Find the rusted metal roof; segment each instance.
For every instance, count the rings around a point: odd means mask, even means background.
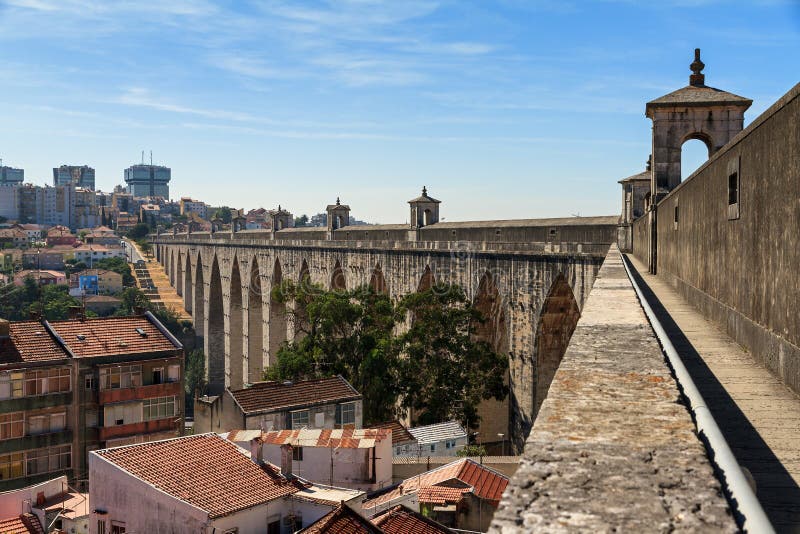
[[[293,446],[337,448],[371,448],[381,441],[391,438],[391,429],[347,429],[306,429],[273,431],[261,433],[260,439],[262,443],[267,444],[281,445],[288,444]]]
[[[229,391],[244,413],[252,413],[278,410],[330,402],[341,402],[362,399],[361,395],[341,376],[293,382],[284,382],[270,381],[256,383],[249,387],[244,389]]]
[[[412,443],[418,440],[410,433],[406,427],[402,425],[398,420],[391,421],[371,426],[370,428],[379,429],[390,429],[392,432],[392,442],[393,446],[399,444]]]

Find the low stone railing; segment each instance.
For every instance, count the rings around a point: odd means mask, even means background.
[[[616,246],[612,246],[595,281],[569,345],[527,441],[520,466],[507,489],[492,524],[491,532],[646,532],[695,531],[735,532],[737,527],[710,462],[654,334],[637,299]]]

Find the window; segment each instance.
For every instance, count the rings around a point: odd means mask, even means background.
[[[396,455],[400,455],[401,453],[401,447],[397,446],[399,447],[396,447],[396,451],[395,453]]]
[[[16,438],[22,437],[24,434],[24,412],[15,412],[11,413],[0,415],[0,440]]]
[[[280,521],[278,520],[279,521],[275,521],[268,523],[267,528],[267,534],[280,534],[281,530],[280,525]]]
[[[436,450],[436,445],[435,443],[430,445],[430,452],[435,452]]]
[[[98,520],[97,523],[97,534],[106,534],[106,525],[104,520]]]
[[[24,477],[24,461],[23,463],[24,454],[20,452],[19,453],[15,453],[0,455],[0,480],[7,480]]]
[[[303,461],[303,447],[301,446],[293,446],[292,449],[293,461]]]
[[[456,440],[446,440],[446,449],[450,449],[455,448],[456,444]]]
[[[355,425],[355,402],[345,403],[337,404],[336,409],[336,425],[342,426],[347,425]]]
[[[95,410],[87,410],[85,413],[85,426],[89,428],[98,427],[98,412]]]
[[[678,229],[679,215],[679,207],[676,203],[674,209],[674,229],[676,230]]]
[[[146,421],[157,419],[161,419],[175,416],[176,397],[172,396],[170,397],[162,397],[147,399],[143,400],[143,420]]]
[[[85,385],[85,389],[88,390],[93,390],[95,386],[95,382],[94,377],[93,375],[86,375],[84,379]]]
[[[28,476],[38,474],[46,473],[68,469],[71,465],[71,445],[64,445],[47,449],[36,449],[25,453],[27,473]]]
[[[28,371],[24,373],[24,396],[33,396],[70,391],[70,369],[51,369]],[[21,388],[23,384],[16,384],[23,373],[12,373],[12,386],[14,389],[14,396],[16,396],[17,388]]]
[[[126,366],[120,366],[104,368],[100,368],[100,385],[101,389],[112,389],[136,387],[141,385],[141,365],[130,365]]]
[[[740,174],[739,170],[740,166],[740,158],[736,157],[728,162],[728,211],[727,216],[728,220],[732,220],[739,219],[740,215],[739,203],[740,197]]]
[[[309,410],[299,410],[291,412],[291,429],[299,429],[305,426],[307,427],[309,423]]]
[[[168,365],[168,382],[176,382],[180,381],[180,365]]]
[[[114,521],[112,521],[111,530],[111,534],[125,534],[126,531],[125,526],[126,526],[124,522]]]
[[[163,368],[154,368],[152,371],[152,383],[155,384],[161,384],[163,381]]]

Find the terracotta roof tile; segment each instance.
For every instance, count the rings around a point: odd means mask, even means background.
[[[211,433],[102,450],[92,452],[170,495],[208,512],[210,518],[220,517],[297,492],[298,488],[288,480],[260,467],[241,452],[237,446],[215,434]]]
[[[402,505],[398,505],[372,518],[372,522],[381,528],[385,534],[448,534],[454,531],[429,518]]]
[[[311,447],[356,448],[372,448],[377,443],[389,438],[391,433],[390,429],[351,429],[309,429],[287,430],[263,432],[260,437],[261,443],[276,445],[289,444],[294,446]]]
[[[38,519],[35,515],[28,513],[16,517],[3,520],[0,520],[0,534],[44,534],[44,531]]]
[[[245,413],[276,410],[334,401],[340,402],[361,399],[361,395],[341,376],[288,383],[271,381],[255,383],[249,388],[229,391]]]
[[[390,429],[392,432],[392,442],[394,446],[400,443],[417,442],[416,438],[410,433],[406,427],[402,425],[398,420],[391,421],[375,425],[369,428],[377,428]]]
[[[368,520],[357,513],[345,505],[340,504],[338,507],[304,529],[299,532],[303,534],[380,534],[383,532]]]
[[[144,316],[90,318],[83,320],[54,321],[50,323],[55,332],[60,336],[70,351],[77,357],[88,357],[105,355],[136,354],[180,350],[158,328],[148,317]],[[145,335],[140,334],[136,329],[141,329]]]
[[[419,502],[441,505],[446,504],[458,504],[463,498],[464,494],[472,491],[472,487],[462,487],[432,486],[423,487],[418,490],[418,498]]]
[[[406,480],[402,484],[406,492],[416,487],[420,488],[428,486],[441,485],[449,481],[456,480],[473,487],[476,495],[497,505],[509,481],[507,477],[470,459],[465,458],[425,473],[417,477],[413,477]]]
[[[66,359],[68,355],[42,323],[34,321],[9,322],[9,338],[0,339],[0,364],[24,362],[34,362]]]

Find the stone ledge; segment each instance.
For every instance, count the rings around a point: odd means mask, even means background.
[[[681,399],[676,383],[628,279],[616,246],[612,246],[600,271],[564,357],[530,435],[519,468],[506,491],[492,523],[491,532],[602,532],[737,531],[736,525],[691,418]]]

